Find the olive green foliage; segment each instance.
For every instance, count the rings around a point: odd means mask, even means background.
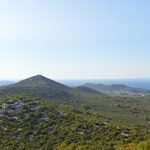
[[[141,142],[137,144],[133,143],[128,144],[124,145],[119,145],[115,146],[116,150],[150,150],[150,141],[141,141]]]
[[[31,96],[38,98],[44,98],[51,101],[55,101],[63,103],[71,106],[80,107],[93,112],[97,112],[110,118],[119,124],[123,124],[140,125],[149,126],[150,117],[150,97],[143,96],[123,97],[108,96],[99,92],[89,88],[90,87],[84,87],[82,86],[74,88],[70,88],[66,86],[47,78],[40,75],[38,75],[21,81],[12,85],[0,88],[0,97],[2,98],[16,95]],[[145,92],[141,89],[135,89],[121,85],[113,85],[108,89],[117,90],[128,90],[137,91],[137,93],[141,93],[142,91]],[[146,92],[148,92],[147,89]]]
[[[58,150],[96,150],[102,149],[109,150],[118,149],[130,145],[136,145],[137,149],[148,147],[148,139],[150,138],[149,129],[141,127],[135,127],[130,128],[130,126],[121,126],[114,123],[110,118],[100,115],[97,113],[92,113],[83,109],[78,109],[72,106],[68,106],[61,103],[56,103],[46,100],[28,97],[11,97],[9,98],[0,100],[0,131],[1,135],[0,142],[0,149],[3,150],[7,149],[10,150],[53,150],[51,149]]]
[[[149,150],[150,144],[149,145],[150,135],[150,96],[135,96],[131,97],[115,96],[108,96],[92,89],[85,87],[70,88],[39,75],[28,79],[24,80],[12,85],[0,88],[0,150],[53,150],[115,150],[113,149],[122,150]]]

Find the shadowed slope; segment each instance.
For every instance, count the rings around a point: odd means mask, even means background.
[[[0,97],[7,97],[13,95],[21,95],[19,94],[25,95],[29,95],[37,97],[46,98],[63,100],[61,99],[69,99],[71,97],[70,90],[72,90],[68,87],[64,85],[47,78],[41,75],[37,75],[32,77],[31,77],[24,80],[18,82],[9,86],[3,87],[0,92]]]

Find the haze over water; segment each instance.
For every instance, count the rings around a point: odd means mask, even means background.
[[[110,85],[111,84],[122,84],[132,87],[138,88],[149,89],[150,91],[150,79],[117,79],[113,80],[57,80],[60,82],[69,86],[77,86],[82,85],[87,83],[102,84]]]

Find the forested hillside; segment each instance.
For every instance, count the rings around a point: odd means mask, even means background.
[[[118,125],[113,122],[111,118],[87,111],[83,109],[78,109],[73,107],[69,107],[63,104],[52,102],[45,100],[41,99],[37,99],[29,97],[13,97],[9,98],[0,100],[0,131],[1,135],[0,142],[0,149],[3,150],[7,149],[10,150],[14,149],[21,150],[52,150],[50,149],[59,150],[70,150],[76,149],[85,150],[89,149],[90,150],[107,149],[105,150],[122,149],[127,149],[131,147],[139,150],[140,147],[144,147],[148,149],[150,145],[149,143],[150,135],[149,129],[146,126],[145,128],[138,126],[133,127],[121,125]]]
[[[91,88],[82,86],[74,88],[70,88],[64,85],[59,83],[40,75],[37,75],[8,86],[2,87],[0,89],[0,97],[2,98],[6,98],[10,96],[31,96],[37,98],[44,98],[50,101],[54,101],[69,105],[69,106],[80,107],[92,112],[97,112],[103,115],[105,115],[118,122],[119,123],[128,123],[144,125],[149,125],[150,115],[150,97],[148,96],[135,96],[131,97],[115,96],[109,96],[107,95],[92,89]],[[122,88],[122,86],[116,86],[115,85],[116,89]]]

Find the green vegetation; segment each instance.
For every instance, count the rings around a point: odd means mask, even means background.
[[[150,144],[150,96],[129,96],[125,97],[121,96],[109,96],[88,87],[82,87],[70,88],[42,76],[38,75],[9,86],[3,87],[0,88],[0,132],[1,136],[0,141],[0,150],[44,150],[98,150],[138,150],[149,150]],[[120,85],[120,89],[124,87]],[[119,88],[117,85],[115,88]]]
[[[39,75],[26,79],[19,82],[5,87],[1,87],[0,90],[0,97],[5,97],[17,95],[26,95],[43,98],[52,99],[63,101],[69,101],[71,97],[73,97],[70,92],[71,89],[70,88],[66,86],[56,82],[43,76]]]
[[[0,97],[4,98],[6,97],[20,95],[27,96],[25,95],[32,96],[38,98],[43,98],[47,99],[51,101],[55,101],[63,103],[71,106],[80,107],[87,109],[89,111],[95,111],[103,115],[107,116],[120,124],[125,123],[129,124],[128,123],[140,125],[149,125],[150,107],[150,97],[143,96],[129,97],[124,97],[108,96],[102,93],[89,88],[80,86],[81,87],[71,88],[67,87],[50,79],[44,77],[40,75],[39,75],[32,77],[19,82],[15,84],[9,86],[3,87],[0,90]],[[117,89],[121,88],[128,88],[128,87],[121,85],[113,85],[113,88]]]
[[[84,150],[89,149],[93,150],[102,149],[118,149],[132,144],[138,147],[142,146],[149,146],[148,140],[150,137],[149,130],[145,128],[137,127],[132,128],[115,124],[110,118],[94,113],[89,112],[82,109],[77,109],[73,107],[64,105],[65,104],[56,103],[45,100],[26,97],[20,97],[12,98],[1,99],[0,110],[0,131],[1,135],[0,142],[0,149],[4,150],[6,149],[13,150],[11,149],[25,150],[29,149],[30,150],[51,150],[49,149],[60,150],[79,149]]]

